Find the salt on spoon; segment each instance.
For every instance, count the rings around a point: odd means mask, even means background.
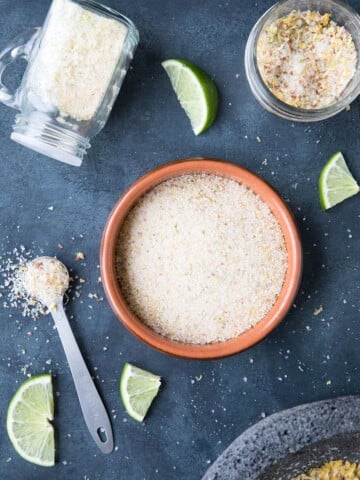
[[[42,303],[51,311],[55,309],[59,299],[63,300],[64,295],[69,286],[69,274],[67,269],[60,261],[55,258],[49,257],[39,257],[26,264],[26,268],[23,277],[23,286],[29,295]]]
[[[111,424],[105,408],[87,368],[72,331],[63,307],[63,297],[69,285],[69,274],[67,269],[58,259],[51,257],[38,257],[27,263],[23,278],[23,285],[28,294],[46,306],[52,314],[72,375],[85,421],[90,433],[101,451],[109,454],[113,449],[113,438]]]

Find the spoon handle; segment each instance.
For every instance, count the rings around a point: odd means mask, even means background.
[[[106,454],[112,452],[113,448],[113,437],[111,425],[107,412],[91,377],[83,358],[71,328],[62,304],[59,302],[56,310],[51,312],[70,368],[85,421],[89,431],[100,450]]]

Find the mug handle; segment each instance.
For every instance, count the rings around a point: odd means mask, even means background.
[[[0,54],[0,102],[8,106],[16,109],[20,109],[18,99],[19,101],[19,89],[15,90],[15,92],[11,92],[2,82],[2,76],[7,66],[19,58],[23,58],[28,62],[35,41],[39,36],[41,29],[40,27],[36,28],[28,29],[13,39],[10,43]]]

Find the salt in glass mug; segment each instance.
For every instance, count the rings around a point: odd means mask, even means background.
[[[127,18],[121,14],[92,0],[53,0],[52,4],[45,21],[43,27],[28,30],[15,38],[0,54],[0,102],[21,112],[16,117],[11,138],[15,141],[31,149],[63,162],[76,166],[80,166],[86,151],[90,146],[90,138],[96,135],[105,125],[121,87],[139,41],[139,34],[134,24]],[[33,93],[41,75],[45,74],[38,69],[40,51],[49,37],[49,23],[54,27],[54,17],[56,11],[59,15],[59,8],[68,8],[67,14],[73,17],[71,8],[76,10],[76,14],[95,15],[117,22],[122,25],[122,33],[126,33],[119,57],[114,64],[114,69],[103,95],[91,118],[77,118],[69,114],[65,114],[54,104],[44,103],[41,98],[41,93]],[[18,58],[24,58],[28,63],[19,88],[15,92],[11,92],[1,81],[1,77],[7,66]],[[70,28],[74,28],[76,24],[72,24],[70,19]],[[97,47],[97,38],[92,43]]]

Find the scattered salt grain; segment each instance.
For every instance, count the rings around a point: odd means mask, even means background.
[[[2,276],[2,284],[0,285],[0,289],[6,291],[8,300],[3,301],[3,308],[21,308],[23,317],[28,317],[37,318],[41,315],[47,314],[47,309],[42,305],[29,296],[24,287],[24,278],[25,266],[32,256],[33,256],[31,250],[27,251],[24,246],[16,247],[10,252],[8,252],[0,258],[0,279]]]
[[[324,310],[322,305],[320,305],[317,309],[316,307],[313,313],[316,316],[320,314]]]
[[[85,254],[82,252],[76,252],[76,253],[75,257],[76,261],[80,261],[85,259]]]

